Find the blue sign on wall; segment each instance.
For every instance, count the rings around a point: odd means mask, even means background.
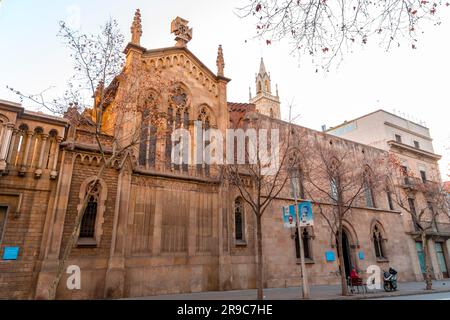
[[[332,251],[327,251],[326,254],[326,261],[329,262],[334,262],[335,260],[335,253]]]
[[[360,260],[364,260],[365,258],[364,252],[360,251],[359,254],[359,258]]]
[[[4,249],[3,256],[3,260],[17,260],[19,253],[19,247],[5,247]]]

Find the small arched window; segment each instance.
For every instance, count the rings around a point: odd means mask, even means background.
[[[235,229],[235,240],[238,242],[244,242],[245,240],[244,216],[244,209],[243,202],[241,198],[236,198],[234,206]]]
[[[386,257],[384,247],[384,241],[380,227],[376,224],[373,229],[372,236],[373,243],[374,245],[375,255],[377,259],[385,259]]]
[[[80,201],[76,211],[80,212],[85,202],[85,197],[88,196],[87,203],[84,209],[83,215],[81,220],[78,243],[79,246],[99,246],[103,232],[102,226],[105,220],[104,216],[106,207],[107,193],[108,193],[107,186],[104,180],[92,177],[87,179],[81,184],[79,198]]]
[[[92,191],[82,219],[80,230],[80,238],[95,238],[95,228],[97,213],[99,193],[98,182]],[[88,188],[92,188],[92,184],[91,186]]]

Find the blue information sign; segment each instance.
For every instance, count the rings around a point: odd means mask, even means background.
[[[329,262],[334,262],[335,260],[335,253],[332,251],[327,251],[326,254],[326,261]]]
[[[19,253],[19,247],[5,247],[4,249],[3,256],[3,260],[17,260]]]
[[[364,260],[365,258],[364,252],[362,251],[360,251],[359,254],[359,258],[360,260]]]

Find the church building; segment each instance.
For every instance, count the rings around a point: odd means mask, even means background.
[[[187,48],[193,33],[186,20],[177,17],[170,27],[176,38],[173,47],[146,49],[141,42],[142,30],[140,12],[136,11],[131,30],[131,40],[125,49],[126,63],[124,70],[106,89],[109,99],[103,109],[101,141],[107,154],[111,154],[117,140],[123,145],[130,142],[132,136],[140,136],[139,141],[124,158],[114,162],[105,168],[86,207],[78,240],[71,253],[67,265],[79,266],[81,273],[81,290],[68,290],[64,276],[57,290],[57,299],[93,299],[137,297],[166,294],[249,289],[256,288],[256,228],[254,215],[237,190],[221,179],[218,165],[174,163],[170,162],[172,149],[171,134],[179,127],[194,133],[196,123],[225,132],[228,128],[241,125],[247,113],[256,112],[266,119],[286,128],[288,124],[281,120],[280,97],[262,58],[255,83],[255,94],[250,90],[250,102],[234,103],[227,101],[227,87],[231,80],[226,77],[224,48],[218,47],[216,70],[212,71]],[[74,125],[67,117],[51,116],[26,110],[19,104],[0,100],[0,299],[45,299],[74,226],[78,210],[83,204],[83,199],[102,166],[101,156],[92,125],[95,114],[91,109],[76,115],[89,120]],[[385,193],[374,194],[376,206],[361,199],[345,222],[344,229],[346,272],[351,268],[366,270],[371,264],[387,270],[391,265],[398,270],[402,281],[414,280],[421,276],[418,265],[409,253],[409,237],[406,233],[401,210],[390,206]],[[280,208],[294,201],[288,187],[271,205],[263,217],[264,285],[269,288],[296,286],[301,283],[298,245],[299,237],[283,227]],[[323,218],[316,214],[314,227],[310,228],[300,237],[303,242],[310,285],[339,284],[340,280],[337,261],[329,256],[337,256],[336,244]],[[295,125],[298,130],[328,138],[358,154],[379,155],[387,151]],[[170,85],[170,89],[160,88],[152,80],[157,74],[159,83]],[[131,102],[126,97],[131,94],[138,97]],[[126,112],[118,106],[128,105]],[[129,82],[137,78],[146,80]]]

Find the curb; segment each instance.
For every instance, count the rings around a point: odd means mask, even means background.
[[[341,296],[325,299],[318,298],[316,299],[310,299],[313,300],[364,300],[376,298],[394,297],[403,296],[423,295],[430,294],[443,293],[450,292],[450,289],[437,289],[429,290],[421,289],[423,290],[411,291],[407,292],[397,291],[393,293],[378,293],[366,294],[346,296]]]

